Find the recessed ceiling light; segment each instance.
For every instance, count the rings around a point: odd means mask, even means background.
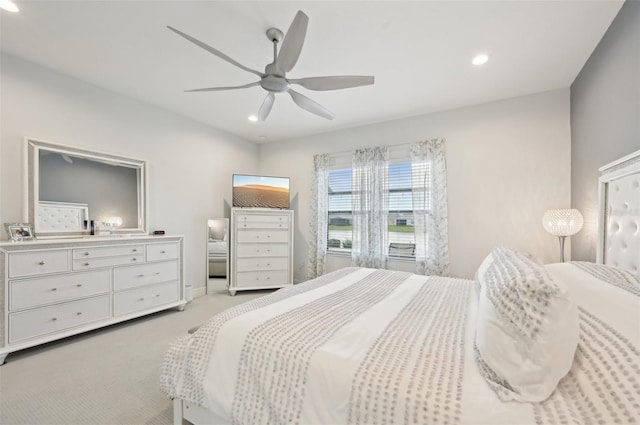
[[[9,0],[0,0],[0,9],[2,9],[6,10],[10,12],[17,12],[20,10],[17,6],[13,1]]]
[[[250,115],[248,118],[248,120],[252,122],[256,122],[258,121],[258,117],[255,115]]]
[[[480,54],[476,56],[475,56],[472,61],[472,64],[477,66],[485,64],[489,59],[488,55],[484,54]]]

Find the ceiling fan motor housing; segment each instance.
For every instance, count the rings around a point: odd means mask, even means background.
[[[260,83],[261,87],[268,91],[273,92],[285,92],[289,90],[289,84],[287,80],[283,77],[276,75],[270,74],[272,75],[267,75],[261,79]]]

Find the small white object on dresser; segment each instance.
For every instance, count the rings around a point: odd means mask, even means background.
[[[286,287],[293,284],[293,210],[231,208],[231,247],[229,289],[231,296],[235,295],[237,291]]]
[[[184,309],[185,303],[183,252],[183,236],[147,236],[120,237],[90,237],[79,239],[55,239],[0,244],[0,275],[3,281],[0,303],[2,310],[0,329],[0,364],[4,363],[6,356],[12,352],[170,308]]]

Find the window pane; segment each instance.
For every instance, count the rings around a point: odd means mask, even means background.
[[[388,177],[390,194],[389,195],[389,224],[388,228],[389,254],[392,257],[405,257],[410,258],[414,257],[415,249],[415,237],[413,223],[412,180],[412,167],[410,162],[389,163]]]
[[[429,209],[430,199],[430,164],[422,164],[416,165],[409,161],[390,163],[388,171],[389,197],[389,220],[388,224],[389,256],[396,257],[415,258],[415,240],[413,211],[415,198],[420,203],[415,207]],[[329,171],[329,200],[328,235],[327,250],[334,252],[350,252],[352,237],[352,176],[353,172],[350,168]],[[417,181],[416,176],[427,176],[423,181]],[[421,194],[416,198],[416,193]]]
[[[331,251],[337,251],[350,252],[351,248],[352,233],[351,190],[352,169],[342,169],[329,171],[329,201],[327,249]]]

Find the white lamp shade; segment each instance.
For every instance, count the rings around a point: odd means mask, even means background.
[[[583,215],[576,209],[555,209],[546,211],[543,217],[543,225],[546,231],[555,236],[570,236],[575,234],[583,227]]]
[[[117,216],[112,216],[114,217],[110,217],[104,222],[108,225],[112,227],[117,227],[121,226],[123,222],[122,218]]]

